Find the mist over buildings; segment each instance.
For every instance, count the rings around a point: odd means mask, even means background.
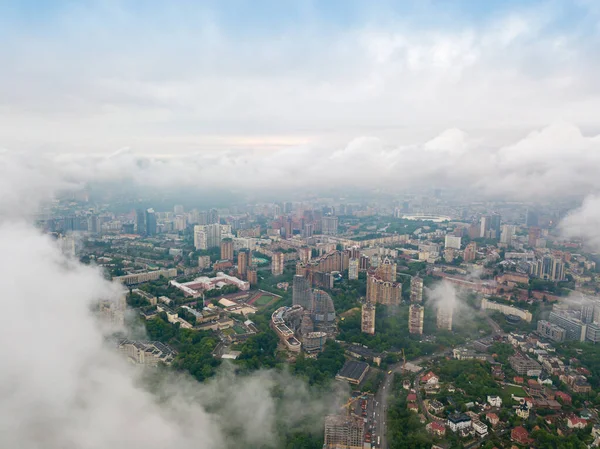
[[[123,294],[121,285],[105,280],[100,270],[64,256],[56,243],[24,221],[6,220],[0,225],[0,250],[12,260],[3,265],[4,288],[0,301],[7,319],[0,328],[0,340],[3,352],[3,367],[0,371],[0,390],[3,399],[0,404],[0,444],[4,447],[63,449],[99,448],[163,448],[173,446],[185,448],[271,447],[278,448],[278,429],[310,425],[309,431],[320,432],[319,418],[334,408],[342,392],[333,390],[327,395],[318,397],[301,381],[285,372],[261,371],[245,376],[237,376],[226,366],[214,379],[202,384],[186,376],[165,373],[150,394],[140,378],[140,372],[119,355],[107,333],[114,330],[101,325],[93,311],[98,300],[115,300]]]
[[[93,184],[140,191],[178,189],[208,198],[218,192],[262,192],[378,189],[391,195],[416,188],[457,188],[483,200],[550,201],[566,198],[584,202],[561,221],[557,230],[567,239],[579,238],[591,248],[600,252],[600,125],[595,122],[600,105],[597,22],[600,14],[592,5],[582,21],[549,33],[547,24],[562,20],[562,10],[551,5],[496,15],[470,27],[438,30],[415,23],[381,20],[333,33],[306,17],[287,34],[238,36],[243,27],[232,30],[204,10],[176,10],[167,2],[157,7],[160,26],[150,28],[136,11],[99,2],[79,8],[64,7],[51,27],[34,32],[21,22],[9,23],[8,12],[0,5],[0,33],[10,45],[0,47],[4,67],[0,71],[0,246],[3,256],[0,340],[3,358],[0,379],[0,447],[26,449],[224,449],[254,446],[280,449],[278,434],[282,427],[322,432],[321,415],[338,410],[341,391],[316,392],[287,372],[262,370],[242,377],[225,364],[216,377],[202,384],[182,374],[163,373],[151,383],[117,353],[110,337],[114,329],[100,325],[92,309],[99,300],[115,301],[122,295],[121,286],[105,280],[101,270],[66,257],[51,238],[40,234],[29,218],[63,192],[80,191]],[[453,285],[443,280],[428,290],[428,307],[452,313],[455,328],[478,317]],[[569,304],[585,303],[586,297],[572,296],[564,301]],[[596,30],[588,34],[579,31],[590,24]],[[468,277],[477,279],[482,273],[473,270]]]

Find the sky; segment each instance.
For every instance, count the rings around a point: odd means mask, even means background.
[[[490,146],[507,145],[553,123],[568,123],[591,135],[600,133],[597,112],[600,108],[599,57],[600,9],[594,1],[364,1],[199,1],[28,1],[0,3],[0,38],[7,44],[0,47],[0,149],[50,153],[109,154],[127,147],[138,155],[175,155],[206,151],[255,150],[269,152],[301,147],[341,150],[356,138],[380,138],[384,146],[422,144],[449,129],[458,129]]]

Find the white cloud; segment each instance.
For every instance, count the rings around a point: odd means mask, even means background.
[[[581,206],[573,211],[559,223],[559,228],[563,236],[569,239],[577,238],[581,239],[595,251],[600,251],[600,196],[596,194],[586,197]]]
[[[0,57],[7,62],[0,73],[0,118],[4,124],[0,133],[0,144],[11,148],[78,152],[107,151],[128,145],[140,153],[167,153],[229,148],[266,147],[274,139],[283,145],[305,140],[312,145],[340,145],[364,134],[403,144],[434,135],[436,131],[456,127],[491,138],[491,130],[504,129],[514,138],[526,128],[538,127],[561,120],[599,129],[595,111],[600,110],[599,65],[595,54],[599,34],[585,27],[553,27],[564,12],[559,8],[538,5],[532,10],[509,11],[497,19],[468,24],[431,27],[407,16],[399,20],[372,20],[351,28],[333,30],[313,24],[300,25],[280,34],[238,35],[203,10],[184,11],[172,6],[157,7],[155,14],[167,17],[160,27],[149,27],[128,9],[91,6],[67,10],[55,24],[60,31],[28,35],[8,29],[12,45],[1,48]],[[593,21],[597,13],[591,11],[588,20]]]
[[[310,145],[265,151],[252,150],[206,151],[165,156],[137,153],[130,149],[122,149],[107,155],[56,153],[45,154],[5,152],[0,155],[0,186],[7,192],[0,204],[0,209],[30,211],[39,201],[48,199],[54,191],[70,187],[79,188],[88,182],[128,180],[143,186],[265,189],[286,188],[373,187],[395,192],[422,186],[432,186],[464,189],[476,196],[523,200],[581,197],[600,190],[596,169],[600,162],[600,136],[584,136],[576,126],[560,122],[536,131],[509,145],[492,147],[458,129],[450,129],[433,138],[418,144],[394,146],[384,140],[373,137],[359,137],[336,150]]]
[[[150,393],[140,384],[139,371],[130,365],[106,339],[90,309],[97,299],[114,298],[122,289],[104,280],[99,270],[65,258],[52,240],[24,222],[5,221],[0,226],[0,251],[10,256],[10,262],[3,265],[3,291],[0,301],[5,319],[0,327],[0,345],[3,356],[3,367],[0,371],[0,446],[27,449],[125,449],[136,447],[163,449],[171,446],[186,449],[207,449],[245,447],[253,444],[276,448],[281,446],[277,436],[278,425],[283,423],[293,428],[302,425],[318,426],[319,417],[335,408],[337,393],[318,398],[300,381],[283,372],[261,371],[249,376],[237,376],[227,369],[211,381],[200,384],[184,376],[164,376],[159,384],[154,384],[155,395]]]

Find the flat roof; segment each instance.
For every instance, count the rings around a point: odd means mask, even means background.
[[[364,373],[369,367],[368,363],[363,362],[353,361],[347,361],[339,372],[338,376],[349,379],[357,380],[358,382]]]

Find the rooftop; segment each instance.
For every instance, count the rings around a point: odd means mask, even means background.
[[[366,362],[351,361],[347,361],[339,372],[338,376],[349,379],[352,379],[358,381],[363,375],[366,370],[368,370],[369,366]]]

